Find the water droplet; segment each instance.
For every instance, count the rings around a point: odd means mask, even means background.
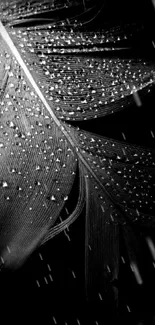
[[[11,128],[14,128],[15,126],[15,125],[12,121],[8,121],[6,124]]]
[[[66,196],[62,199],[65,201],[69,200],[68,199],[68,196]]]
[[[41,168],[38,164],[35,169],[36,170],[41,170]]]
[[[18,186],[15,188],[19,191],[22,191],[22,188],[19,186]]]
[[[11,197],[7,196],[4,198],[8,201],[11,199],[9,198]]]
[[[8,187],[8,183],[6,181],[2,181],[0,184],[3,188],[7,188]]]
[[[40,186],[41,184],[39,181],[35,180],[34,184]]]
[[[51,201],[56,201],[56,199],[54,195],[51,196]]]

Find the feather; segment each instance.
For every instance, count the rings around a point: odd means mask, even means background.
[[[63,2],[64,1],[53,1],[49,0],[45,1],[35,0],[29,1],[25,0],[24,2],[20,1],[9,1],[2,0],[0,6],[1,16],[1,20],[12,24],[12,20],[15,23],[21,21],[25,21],[23,22],[34,20],[34,18],[39,20],[43,19],[51,21],[57,20],[59,24],[61,19],[63,21],[72,17],[72,20],[75,20],[79,18],[84,18],[85,14],[87,14],[96,8],[91,0],[87,0],[87,9],[86,7],[86,3],[84,4],[83,0],[79,1],[72,1],[68,0]]]
[[[59,4],[51,1],[12,1],[8,7],[8,1],[2,1],[0,8],[0,39],[1,43],[0,54],[0,112],[1,116],[0,135],[0,204],[1,208],[0,223],[0,247],[1,263],[3,268],[18,268],[36,248],[45,243],[63,230],[76,220],[85,208],[86,220],[85,243],[86,290],[89,298],[93,298],[95,294],[111,295],[112,282],[118,279],[119,269],[119,232],[123,233],[131,265],[140,283],[141,279],[137,264],[138,246],[136,236],[133,229],[135,225],[143,228],[154,226],[154,198],[155,154],[154,150],[121,142],[91,133],[68,124],[67,121],[83,120],[101,117],[125,108],[134,101],[134,92],[137,101],[155,86],[155,69],[153,60],[141,58],[124,58],[112,56],[113,47],[119,51],[123,44],[119,42],[128,38],[119,27],[94,31],[86,28],[89,24],[80,23],[84,14],[79,12],[78,21],[75,25],[75,18],[67,20],[53,18],[53,23],[37,25],[37,15],[44,19],[44,12],[60,11]],[[68,218],[56,225],[73,188],[76,175],[79,175],[79,193],[76,205]],[[92,1],[84,3],[84,10],[91,9]],[[75,2],[75,6],[81,6],[82,2]],[[67,6],[73,5],[69,0]],[[103,57],[108,51],[108,56]]]
[[[155,70],[154,61],[136,58],[132,59],[112,58],[107,58],[88,56],[89,51],[102,51],[100,45],[106,41],[104,34],[100,33],[101,37],[101,42],[97,34],[94,34],[94,40],[92,34],[83,34],[79,36],[79,32],[69,33],[51,30],[52,26],[45,26],[45,30],[43,26],[40,28],[17,28],[10,33],[19,51],[21,51],[23,57],[30,66],[33,74],[38,81],[43,80],[41,87],[45,97],[52,105],[56,115],[62,119],[71,121],[96,118],[102,116],[113,113],[132,104],[134,100],[133,94],[138,91],[141,98],[154,86],[155,76]],[[100,44],[96,47],[96,38]],[[87,55],[81,56],[81,52],[87,53]]]
[[[85,261],[86,286],[86,290],[87,298],[94,300],[95,296],[101,294],[102,298],[107,298],[112,290],[111,282],[118,278],[119,264],[119,226],[117,222],[113,217],[113,213],[115,213],[115,208],[110,204],[106,198],[102,199],[102,192],[97,183],[90,179],[91,178],[86,179],[87,198],[86,203],[86,218]],[[95,187],[96,191],[93,191]]]
[[[4,69],[8,69],[9,73],[9,77],[3,100],[1,103],[1,175],[0,183],[1,189],[1,203],[3,207],[1,210],[1,226],[8,225],[9,229],[5,232],[1,233],[1,246],[10,248],[12,259],[15,258],[18,265],[18,259],[23,259],[25,255],[31,250],[31,246],[37,243],[36,235],[45,230],[48,224],[52,225],[60,212],[73,183],[77,164],[75,155],[66,141],[62,132],[46,112],[43,106],[38,100],[34,92],[30,91],[30,88],[19,65],[12,56],[10,66],[6,60]],[[2,51],[1,56],[5,55],[10,56],[5,46],[2,45]],[[9,240],[8,246],[5,243]],[[31,242],[30,246],[27,244]]]

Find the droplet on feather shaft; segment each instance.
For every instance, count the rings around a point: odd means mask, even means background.
[[[130,265],[135,277],[138,284],[141,285],[142,285],[143,281],[140,274],[139,270],[136,264],[137,263],[132,262]]]
[[[149,248],[152,256],[155,261],[155,246],[151,238],[149,237],[147,237],[146,240]]]

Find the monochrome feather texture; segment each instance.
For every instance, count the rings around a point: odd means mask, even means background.
[[[137,36],[137,26],[127,26],[123,29],[115,27],[93,31],[88,24],[83,24],[83,13],[91,11],[94,2],[62,2],[45,1],[1,1],[0,8],[0,100],[0,210],[0,252],[2,269],[18,268],[36,248],[45,243],[75,221],[84,209],[86,217],[85,250],[86,284],[88,297],[104,288],[104,293],[108,292],[112,282],[119,277],[119,231],[123,233],[131,265],[137,277],[141,281],[138,265],[139,243],[134,228],[135,224],[142,228],[154,226],[155,150],[107,138],[76,127],[70,122],[90,120],[94,118],[100,121],[100,117],[114,113],[131,105],[134,100],[140,107],[143,96],[154,89],[155,77],[155,65],[153,60],[141,58],[127,59],[119,56],[120,50],[131,47],[132,34]],[[77,176],[79,180],[79,193],[76,205],[70,215],[60,223],[56,223],[67,202]],[[54,19],[54,12],[62,9],[76,6],[80,8],[78,16],[59,19]],[[44,16],[45,13],[51,15],[48,24]],[[133,33],[128,33],[130,27]]]

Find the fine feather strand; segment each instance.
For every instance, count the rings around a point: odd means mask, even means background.
[[[0,174],[1,216],[0,220],[1,226],[1,255],[7,266],[16,267],[23,262],[23,261],[40,241],[49,227],[53,224],[58,217],[64,205],[73,184],[77,165],[76,156],[73,152],[62,131],[47,112],[37,96],[34,92],[30,90],[30,78],[28,83],[20,67],[10,53],[4,43],[1,43],[1,57],[5,57],[4,64],[4,69],[8,72],[9,76],[3,100],[1,104],[0,158],[1,162]],[[5,249],[9,246],[9,252]]]
[[[87,35],[76,32],[71,33],[65,32],[55,31],[42,26],[42,30],[33,28],[16,29],[10,32],[12,38],[23,58],[31,68],[31,72],[49,104],[52,108],[56,116],[60,119],[73,121],[90,119],[95,118],[116,112],[132,104],[134,100],[133,94],[139,91],[139,95],[142,99],[150,90],[153,90],[155,81],[155,66],[153,61],[139,58],[127,58],[127,59],[115,57],[94,57],[94,55],[88,55],[91,48],[101,51],[101,46],[107,39],[106,34],[100,32],[101,40],[99,40],[98,34],[93,34]],[[79,51],[86,51],[85,55],[80,55]],[[95,44],[97,38],[98,40],[97,47]],[[72,52],[77,55],[71,55]]]
[[[83,167],[81,164],[80,169],[80,177],[79,192],[79,196],[78,201],[76,207],[69,217],[65,220],[50,229],[49,230],[46,235],[41,244],[42,245],[46,243],[46,242],[50,240],[58,234],[63,231],[67,228],[79,217],[81,213],[84,208],[86,198],[85,197],[85,193],[84,178]]]
[[[86,278],[86,290],[88,298],[94,300],[95,296],[101,294],[102,298],[106,296],[106,300],[112,291],[112,287],[110,282],[115,280],[118,278],[119,262],[119,224],[113,219],[112,215],[115,209],[114,208],[105,195],[102,198],[102,190],[99,188],[97,183],[93,180],[89,178],[86,178],[86,191],[87,195],[86,206],[86,225],[85,254],[86,258],[85,260],[86,266],[85,270]],[[96,188],[96,191],[93,189]]]

